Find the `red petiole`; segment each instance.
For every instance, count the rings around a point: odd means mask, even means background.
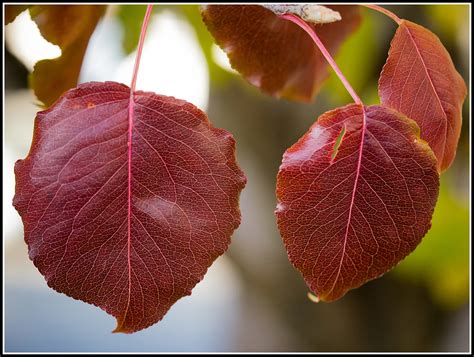
[[[154,5],[148,5],[147,8],[143,22],[141,30],[139,42],[137,51],[137,55],[135,61],[132,80],[131,85],[131,97],[132,95],[135,90],[138,71],[143,47],[144,43],[145,36],[149,21],[152,12],[153,6]]]
[[[127,309],[130,302],[131,286],[131,264],[130,260],[131,254],[131,213],[132,205],[131,207],[132,197],[132,139],[134,115],[134,93],[135,91],[139,65],[143,48],[145,36],[152,10],[153,5],[148,5],[142,25],[138,47],[135,62],[130,90],[130,97],[128,111],[128,185],[128,211],[127,226],[128,264],[129,298],[127,304]],[[119,326],[118,328],[114,331],[119,331]]]
[[[384,14],[392,19],[398,24],[400,25],[400,24],[402,20],[396,15],[390,11],[380,6],[373,4],[361,4],[366,7],[377,11]]]
[[[324,45],[319,38],[316,33],[311,26],[310,26],[303,20],[299,17],[289,13],[284,14],[279,16],[279,17],[293,22],[307,32],[338,76],[341,81],[353,99],[356,104],[364,105],[361,100],[340,70],[335,61]]]

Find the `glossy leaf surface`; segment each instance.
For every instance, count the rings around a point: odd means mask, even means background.
[[[43,37],[48,41],[60,47],[62,52],[61,57],[39,61],[35,66],[29,82],[37,97],[47,107],[54,103],[65,91],[77,85],[84,56],[91,36],[100,18],[105,13],[106,5],[38,5],[30,8],[31,17],[36,23]]]
[[[379,93],[382,104],[395,108],[417,122],[421,130],[421,137],[429,143],[437,158],[439,171],[446,170],[454,160],[461,129],[462,119],[462,105],[467,92],[465,84],[461,76],[456,70],[449,54],[436,35],[425,28],[409,21],[402,20],[392,41],[388,58],[380,77],[379,84]]]
[[[258,5],[207,5],[202,7],[202,13],[203,19],[218,44],[228,55],[231,65],[235,69],[252,84],[264,92],[273,96],[306,102],[311,101],[328,75],[328,65],[323,56],[303,29],[288,21],[280,18],[270,10]],[[326,6],[340,13],[342,20],[322,25],[312,25],[318,35],[330,53],[334,55],[342,42],[358,27],[360,20],[359,10],[357,6]]]
[[[279,228],[291,262],[302,274],[309,287],[321,301],[331,301],[342,297],[347,291],[383,274],[393,267],[417,246],[430,227],[431,219],[438,194],[439,181],[434,154],[426,143],[419,139],[419,130],[415,122],[392,109],[379,106],[364,107],[353,104],[323,114],[304,136],[285,153],[277,179],[277,196],[279,201],[276,212]]]
[[[16,186],[14,205],[22,217],[30,257],[51,287],[74,298],[96,305],[117,318],[116,332],[134,332],[156,323],[178,299],[191,293],[191,289],[201,280],[210,264],[228,248],[231,234],[240,222],[238,199],[246,180],[235,160],[235,144],[231,135],[224,130],[212,127],[205,114],[191,104],[174,98],[138,91],[134,95],[134,103],[130,105],[130,87],[113,82],[99,83],[85,83],[65,93],[55,105],[37,115],[32,146],[26,159],[18,161],[15,166]],[[133,117],[133,127],[129,134],[129,110]],[[127,144],[130,133],[131,147]]]

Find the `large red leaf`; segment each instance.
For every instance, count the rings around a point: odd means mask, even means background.
[[[279,201],[276,212],[279,226],[290,260],[301,273],[312,291],[323,301],[331,301],[342,297],[347,291],[381,275],[393,267],[416,247],[430,227],[431,218],[438,195],[439,178],[436,168],[436,159],[428,145],[419,138],[419,130],[415,122],[392,109],[379,106],[364,107],[353,104],[323,114],[304,136],[285,153],[277,179],[277,196]]]
[[[455,68],[449,54],[437,36],[425,28],[409,21],[402,20],[392,41],[388,58],[380,77],[379,84],[379,93],[383,104],[398,110],[417,122],[421,130],[421,137],[429,143],[437,158],[439,171],[446,170],[454,160],[461,129],[462,119],[462,105],[467,92],[465,84],[462,78]]]
[[[98,306],[117,318],[116,332],[135,332],[159,321],[175,301],[191,293],[191,289],[199,282],[212,262],[227,249],[231,234],[240,222],[238,199],[246,180],[235,160],[234,139],[224,130],[213,128],[204,113],[189,103],[169,97],[138,91],[134,93],[134,102],[130,102],[130,87],[113,82],[84,84],[67,92],[51,108],[37,114],[32,146],[27,158],[15,163],[16,191],[13,204],[22,216],[30,258],[45,277],[49,286],[60,292]],[[129,110],[134,125],[129,128]]]
[[[328,76],[327,63],[322,54],[304,30],[289,21],[280,18],[270,10],[258,5],[208,5],[201,8],[203,19],[219,46],[227,53],[232,67],[241,73],[249,82],[268,94],[279,97],[306,102],[310,102]],[[329,6],[340,13],[342,20],[322,25],[311,25],[331,54],[334,55],[342,42],[358,27],[360,20],[359,10],[357,6],[334,6]]]

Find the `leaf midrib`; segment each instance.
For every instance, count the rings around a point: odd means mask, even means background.
[[[352,215],[352,210],[354,206],[355,199],[355,195],[357,190],[358,180],[360,173],[364,143],[366,127],[366,113],[364,105],[360,105],[362,112],[363,117],[361,133],[361,138],[359,146],[359,155],[357,164],[356,173],[349,211],[345,234],[344,239],[343,249],[337,273],[333,284],[331,288],[325,295],[327,297],[332,293],[336,285],[340,275],[345,253],[348,237],[349,229],[351,221]]]
[[[131,298],[131,222],[132,212],[131,208],[132,196],[132,185],[131,187],[132,179],[132,134],[133,130],[134,110],[134,98],[133,89],[130,89],[131,93],[130,94],[128,109],[128,129],[127,136],[128,134],[127,147],[128,174],[127,176],[128,180],[127,199],[127,254],[128,276],[128,290],[127,303],[121,324],[117,326],[116,331],[120,331],[125,323],[127,314],[129,309]]]
[[[404,28],[408,34],[413,44],[422,64],[422,66],[425,72],[433,92],[436,99],[440,107],[443,114],[444,119],[443,128],[444,130],[442,150],[440,157],[438,158],[439,162],[439,166],[441,166],[443,162],[444,158],[445,149],[447,138],[447,126],[448,118],[443,106],[430,75],[428,71],[428,68],[422,56],[414,37],[411,32],[409,28],[406,24],[403,24]]]

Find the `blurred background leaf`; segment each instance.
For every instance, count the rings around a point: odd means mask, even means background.
[[[5,10],[5,25],[9,24],[11,22],[22,12],[31,6],[32,5],[5,5],[4,12]]]
[[[196,33],[199,43],[206,58],[208,64],[211,81],[217,85],[221,85],[227,82],[233,75],[226,71],[216,63],[213,53],[213,47],[215,44],[213,37],[207,29],[202,19],[199,8],[199,5],[180,5],[179,8],[182,13],[193,27]]]
[[[176,6],[170,5],[163,6],[155,6],[153,11],[158,12],[167,9],[173,11],[186,19],[193,28],[196,34],[197,38],[207,62],[211,80],[214,84],[219,85],[226,83],[233,75],[225,70],[216,63],[213,53],[214,40],[202,21],[199,9],[199,5],[180,5]],[[146,5],[120,5],[117,14],[123,29],[122,45],[126,54],[129,54],[135,50],[137,46],[142,22],[146,9]]]
[[[126,54],[132,53],[136,48],[138,44],[140,32],[143,20],[146,10],[147,5],[119,5],[117,16],[123,29],[122,46]]]
[[[393,272],[400,278],[423,284],[427,286],[434,300],[445,308],[457,308],[469,298],[469,211],[468,202],[462,202],[454,195],[451,182],[446,177],[442,176],[439,198],[435,210],[432,223],[432,227],[421,243]]]
[[[67,90],[77,86],[84,57],[90,38],[94,32],[97,24],[105,12],[107,7],[103,5],[37,5],[29,7],[31,19],[34,20],[42,35],[47,41],[61,48],[61,56],[56,58],[37,61],[29,78],[29,85],[34,91],[38,100],[48,107],[52,104]]]
[[[372,81],[371,76],[377,64],[377,59],[380,53],[373,35],[375,32],[375,27],[372,14],[368,13],[365,9],[361,9],[363,16],[363,20],[360,26],[356,32],[348,37],[343,43],[335,58],[336,62],[344,75],[365,104],[377,104],[378,100],[374,102]],[[351,97],[335,73],[330,69],[330,76],[327,82],[323,86],[326,95],[334,106],[340,105],[341,102],[345,103],[349,103],[353,101]]]
[[[449,9],[446,8],[446,5],[427,5],[425,9],[427,15],[432,26],[437,28],[437,35],[445,38],[448,43],[455,42],[458,35],[464,24],[469,21],[469,13],[466,9],[466,5],[461,5],[449,4]]]

